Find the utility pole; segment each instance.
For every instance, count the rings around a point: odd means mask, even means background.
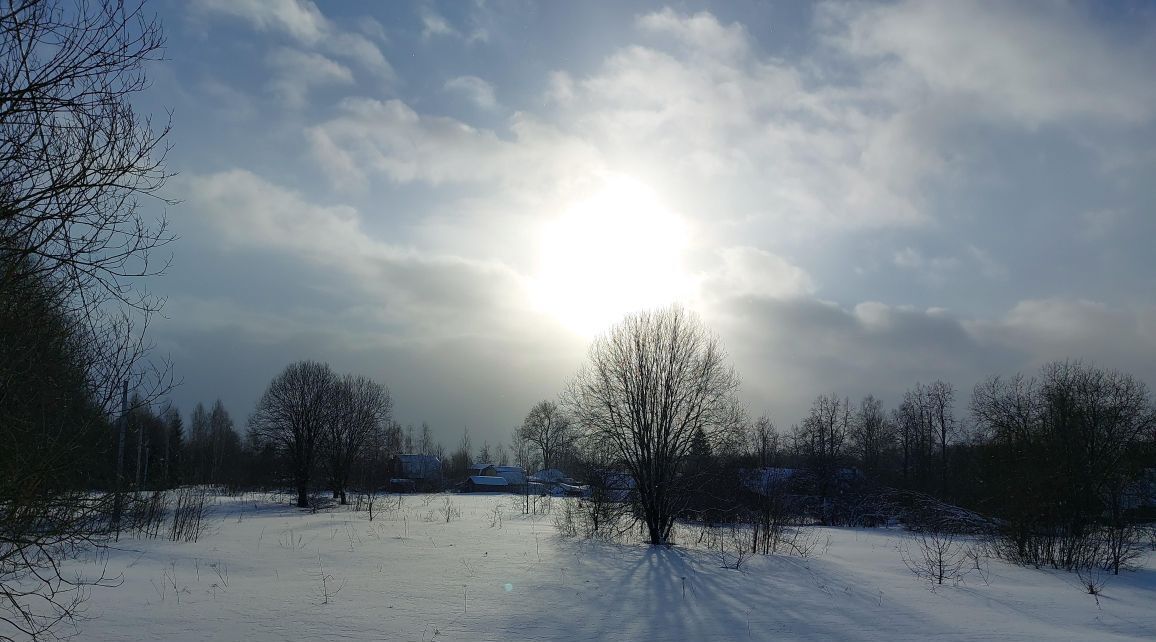
[[[171,445],[171,428],[166,421],[164,428],[165,441],[164,460],[164,467],[163,471],[164,476],[163,487],[168,488],[171,482],[170,467]],[[166,412],[166,418],[168,415]]]
[[[113,516],[118,540],[119,534],[123,504],[123,471],[125,428],[127,419],[128,397],[128,381],[124,380],[122,384],[122,393],[121,414],[119,419],[117,461],[116,485],[114,501],[114,512]]]
[[[137,445],[136,469],[134,491],[139,491],[142,484],[142,457],[144,452],[143,441],[143,422],[138,421],[136,429]]]

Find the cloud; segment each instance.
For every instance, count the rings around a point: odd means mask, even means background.
[[[700,12],[690,16],[682,15],[668,7],[658,12],[642,15],[637,20],[638,27],[651,33],[671,35],[695,52],[702,52],[714,57],[729,60],[734,60],[746,57],[750,51],[749,37],[745,28],[737,22],[724,26],[709,12]]]
[[[743,297],[722,302],[710,316],[711,324],[718,329],[744,380],[743,390],[755,413],[766,410],[781,423],[793,422],[804,416],[811,399],[822,393],[834,393],[855,400],[872,393],[889,403],[896,403],[904,390],[917,382],[943,378],[966,390],[988,371],[998,372],[1017,363],[1013,353],[980,344],[959,319],[938,311],[892,306],[877,302],[864,302],[850,308],[808,297],[780,298]]]
[[[483,187],[491,194],[494,186],[534,186],[537,191],[549,191],[567,177],[586,176],[602,166],[591,145],[525,115],[515,116],[510,125],[512,139],[503,139],[491,130],[481,129],[452,118],[420,114],[403,101],[395,99],[383,101],[359,98],[342,101],[336,116],[311,128],[308,135],[316,162],[339,185],[362,183],[369,175],[383,175],[398,183],[423,182],[432,184],[457,183]]]
[[[904,2],[881,5],[828,3],[820,11],[820,24],[834,32],[830,40],[855,58],[868,59],[893,74],[889,89],[906,82],[916,82],[926,96],[944,96],[969,103],[975,115],[1014,120],[1033,128],[1077,118],[1127,124],[1150,122],[1156,109],[1156,87],[1150,81],[1155,51],[1151,40],[1138,44],[1114,36],[1110,31],[1091,29],[1086,15],[1074,5],[1059,3],[1045,6],[989,1],[965,2]],[[893,93],[893,100],[907,100],[911,92]]]
[[[305,44],[316,44],[326,36],[332,29],[330,21],[324,17],[315,4],[308,0],[195,0],[192,10],[207,14],[219,14],[243,20],[259,31],[282,33]]]
[[[485,12],[481,10],[486,6],[482,3],[477,3],[472,15],[474,27],[468,34],[454,26],[431,6],[427,5],[423,6],[419,9],[419,14],[422,24],[422,39],[429,40],[440,37],[461,40],[468,44],[489,42],[491,38],[491,31],[489,27],[479,24]]]
[[[349,68],[319,53],[308,52],[287,48],[278,48],[270,52],[266,58],[266,64],[274,70],[274,78],[267,83],[268,88],[289,107],[300,108],[306,105],[309,93],[312,89],[329,85],[351,85],[354,81],[353,73]]]
[[[1114,233],[1127,218],[1126,212],[1119,209],[1109,208],[1102,208],[1083,212],[1080,216],[1081,224],[1080,234],[1086,240],[1095,241],[1105,239]]]
[[[394,78],[394,70],[371,37],[377,37],[370,22],[370,37],[360,32],[365,30],[367,23],[363,20],[354,25],[354,29],[346,29],[324,16],[314,3],[307,0],[196,0],[191,9],[194,13],[207,16],[221,16],[241,20],[259,31],[282,34],[295,41],[299,46],[326,53],[330,57],[352,61],[366,70],[387,78]]]
[[[1036,356],[1035,362],[1069,357],[1094,361],[1102,365],[1121,369],[1152,378],[1156,371],[1152,364],[1156,356],[1156,309],[1149,305],[1114,307],[1097,301],[1053,297],[1044,299],[1028,299],[1019,302],[1000,319],[974,321],[969,324],[976,335],[993,344],[1005,346],[1018,346]]]
[[[445,83],[444,88],[448,91],[459,93],[463,95],[480,108],[488,110],[498,107],[493,85],[483,79],[473,76],[460,76],[450,79]]]
[[[425,5],[419,12],[423,27],[422,32],[422,37],[426,39],[436,36],[460,36],[460,33],[450,25],[448,21],[431,7]]]
[[[943,379],[957,386],[957,413],[964,415],[971,387],[989,375],[1032,374],[1044,363],[1071,358],[1092,362],[1101,367],[1120,369],[1149,382],[1156,380],[1156,307],[1116,308],[1089,301],[1062,299],[1027,300],[1017,303],[1003,316],[986,320],[963,317],[938,309],[919,309],[870,301],[847,307],[809,297],[735,297],[722,302],[709,313],[709,321],[719,331],[744,379],[744,392],[757,414],[761,403],[780,421],[793,421],[804,416],[808,402],[817,394],[833,392],[856,400],[869,393],[882,397],[887,404],[896,404],[904,391],[915,383]]]
[[[530,285],[525,277],[500,261],[476,259],[380,241],[366,231],[362,212],[346,205],[318,205],[297,192],[279,186],[243,169],[185,178],[189,208],[202,217],[212,230],[215,242],[232,254],[260,251],[278,253],[310,265],[320,287],[336,289],[334,295],[361,316],[361,324],[373,328],[395,328],[396,334],[384,333],[383,338],[399,341],[444,341],[451,338],[473,337],[479,340],[503,340],[511,336],[528,336],[522,325],[531,319],[546,327],[558,328],[532,310],[526,293]],[[380,302],[380,307],[364,303],[368,301]]]
[[[740,246],[724,248],[718,252],[719,265],[706,273],[701,286],[703,296],[710,300],[731,297],[755,297],[778,298],[808,295],[814,292],[815,287],[810,276],[803,270],[777,255],[755,247]]]
[[[291,135],[327,183],[274,164],[268,171],[279,183],[247,170],[185,174],[186,211],[208,238],[190,238],[231,261],[285,267],[277,304],[264,305],[230,294],[174,296],[188,355],[216,340],[240,350],[250,336],[263,365],[280,355],[325,357],[390,370],[386,382],[404,380],[415,417],[442,412],[447,386],[504,425],[538,396],[552,394],[581,359],[581,341],[530,303],[539,228],[615,174],[646,184],[688,225],[698,308],[730,349],[755,412],[763,404],[782,422],[800,418],[816,393],[878,394],[891,404],[913,383],[942,377],[958,385],[961,415],[970,386],[988,374],[1032,371],[1043,361],[1077,356],[1156,380],[1156,310],[1127,300],[1147,292],[1082,292],[1075,286],[1028,281],[1020,247],[1004,241],[1030,229],[1039,248],[1054,246],[1054,234],[1081,232],[1086,245],[1125,237],[1142,217],[1129,215],[1127,176],[1085,177],[1095,197],[1068,199],[1066,177],[1052,172],[1058,156],[1107,130],[1124,132],[1153,119],[1150,46],[1081,20],[1067,4],[1030,15],[1020,4],[823,4],[799,52],[758,41],[761,33],[705,12],[655,11],[627,20],[631,38],[573,68],[555,60],[536,61],[531,93],[482,64],[441,84],[397,82],[386,99],[367,90],[366,71],[392,70],[378,46],[385,35],[371,24],[348,32],[305,2],[285,4],[287,15],[275,15],[269,4],[204,1],[201,11],[241,21],[275,35],[265,60],[277,73],[269,87],[290,104],[331,101],[298,117]],[[451,24],[427,5],[418,5],[432,59],[439,46],[459,52],[474,23]],[[492,112],[479,119],[444,117],[454,94]],[[1050,225],[1051,210],[1050,202],[1071,200],[1073,226]],[[956,311],[979,278],[982,300],[996,311]],[[1038,193],[1008,174],[1022,165],[1047,179]],[[867,261],[886,268],[855,276],[847,266]],[[505,105],[520,108],[497,122],[499,91]],[[426,73],[428,67],[406,61],[404,74]],[[919,308],[893,305],[895,297],[922,302]],[[912,285],[936,291],[907,296]]]

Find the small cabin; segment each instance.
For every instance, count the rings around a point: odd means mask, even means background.
[[[411,488],[415,490],[433,490],[441,487],[443,482],[442,471],[442,461],[437,457],[432,455],[412,454],[400,454],[393,457],[390,462],[391,489],[397,488],[397,492],[412,492]],[[404,483],[406,479],[411,483]]]
[[[524,486],[527,482],[527,478],[526,471],[522,468],[518,466],[495,466],[495,474],[507,480],[510,485],[518,487]]]
[[[472,475],[465,482],[462,488],[464,492],[507,492],[510,486],[505,478],[498,476]]]

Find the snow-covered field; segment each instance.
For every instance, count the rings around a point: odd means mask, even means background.
[[[408,496],[369,522],[366,513],[339,509],[311,514],[256,496],[217,499],[210,531],[197,543],[123,539],[109,557],[109,573],[124,575],[121,587],[93,589],[79,640],[470,640],[628,640],[937,639],[1076,640],[1156,639],[1156,573],[1151,552],[1140,571],[1108,579],[1099,600],[1081,591],[1073,574],[1013,567],[996,560],[984,560],[986,581],[975,572],[956,585],[933,586],[912,576],[898,552],[909,536],[895,529],[820,529],[814,556],[753,556],[738,570],[721,568],[715,554],[689,546],[666,549],[559,538],[551,515],[523,516],[519,497],[451,495]],[[446,498],[461,517],[445,518]]]

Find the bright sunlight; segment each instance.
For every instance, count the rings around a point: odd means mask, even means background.
[[[535,295],[538,304],[572,330],[586,336],[592,336],[631,311],[677,301],[688,292],[688,280],[681,258],[688,242],[685,222],[665,207],[651,187],[631,178],[616,176],[607,179],[600,190],[564,209],[560,216],[542,228],[540,246],[540,268]]]

